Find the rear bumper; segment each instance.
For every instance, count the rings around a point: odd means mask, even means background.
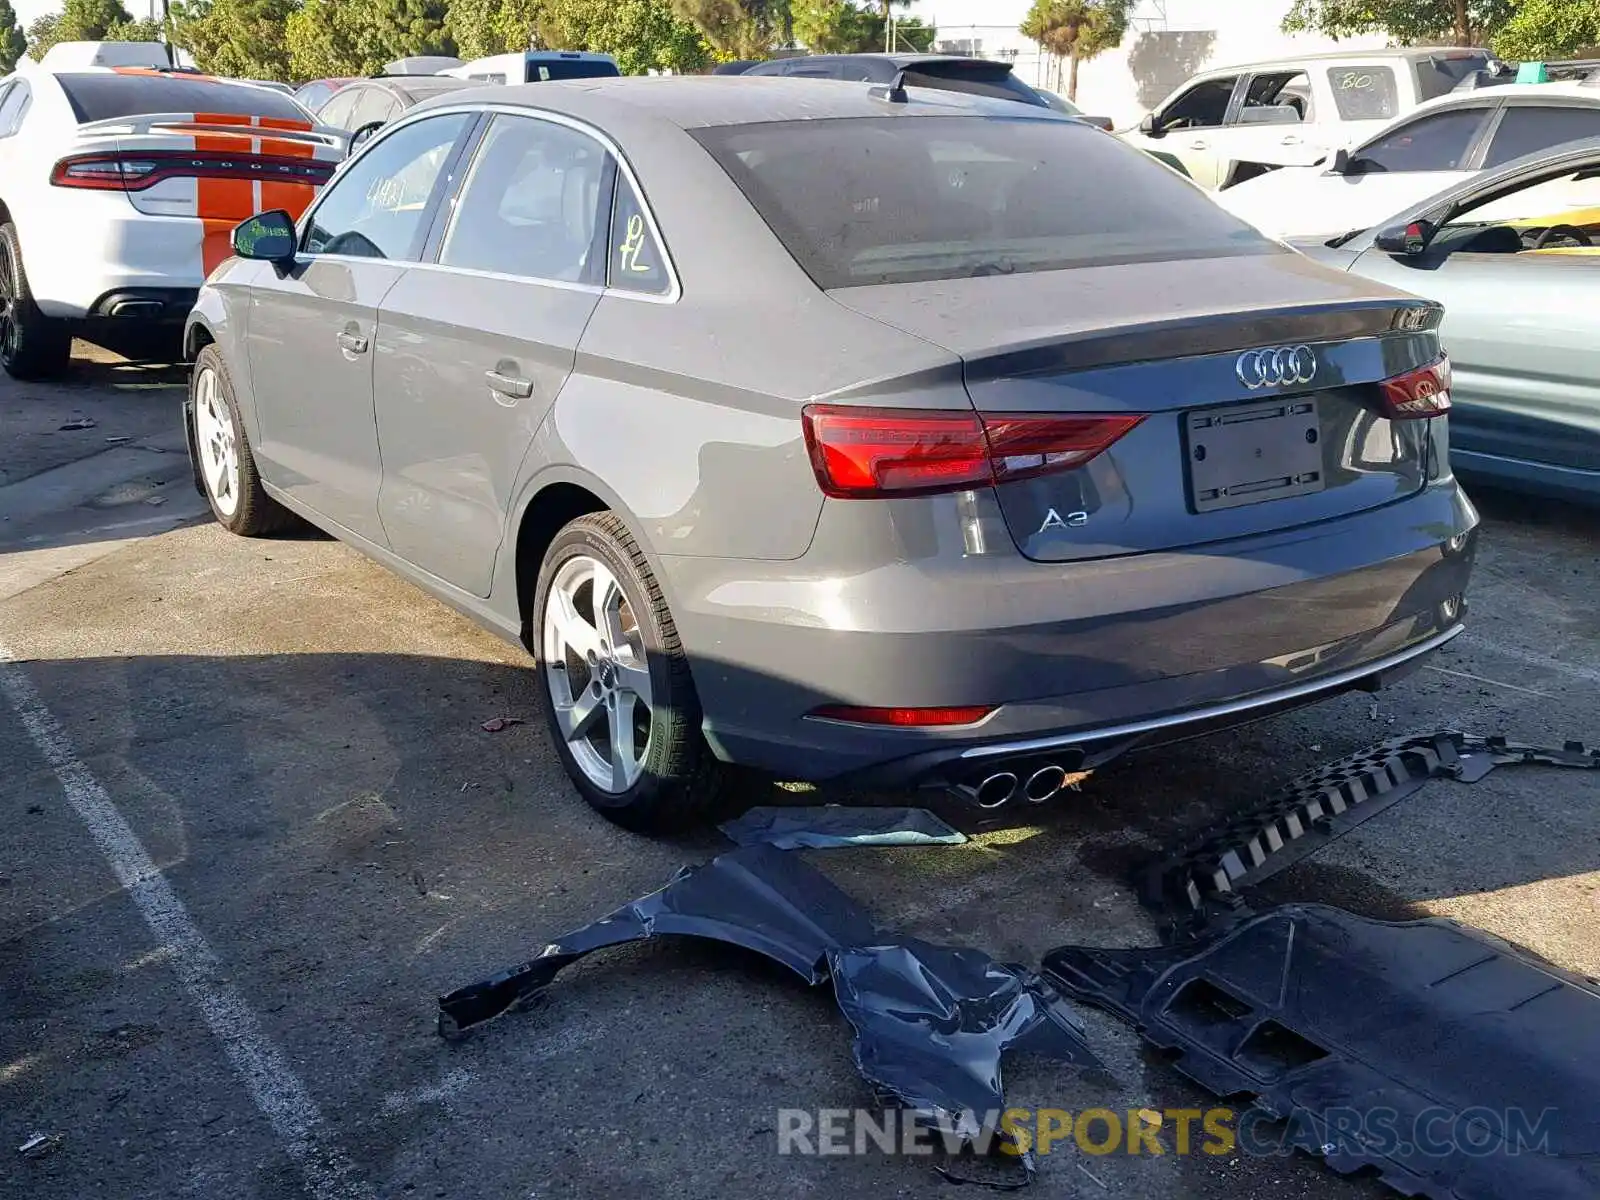
[[[124,196],[114,193],[78,193],[71,189],[52,189],[52,199],[66,210],[51,227],[72,229],[70,237],[51,237],[37,220],[21,228],[24,262],[35,300],[45,315],[70,321],[111,315],[96,308],[117,292],[161,296],[164,310],[172,299],[186,291],[192,299],[204,281],[202,245],[205,227],[199,219],[142,214],[133,209]],[[142,318],[159,322],[181,321],[184,314],[175,312],[134,312],[116,318],[131,323]]]
[[[804,574],[805,562],[758,564],[668,557],[662,565],[680,636],[690,657],[710,743],[721,757],[788,777],[890,787],[965,783],[1003,757],[1040,756],[1073,768],[1063,749],[1093,763],[1135,745],[1238,723],[1396,677],[1458,633],[1476,547],[1477,514],[1451,478],[1401,502],[1313,527],[1175,553],[1057,565],[1028,562],[1010,546],[989,554],[962,548],[960,498],[901,531],[905,560],[816,576]],[[881,729],[814,719],[805,715],[826,703],[880,706],[994,705],[993,713],[976,725],[936,730]],[[830,537],[826,507],[813,550]]]

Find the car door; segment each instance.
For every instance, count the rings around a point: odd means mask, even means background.
[[[1221,167],[1215,142],[1226,126],[1235,92],[1242,80],[1238,74],[1206,77],[1184,88],[1146,122],[1147,127],[1124,136],[1142,149],[1163,152],[1175,156],[1195,182],[1213,189],[1221,182]]]
[[[1480,456],[1545,464],[1574,470],[1600,471],[1600,309],[1600,257],[1589,251],[1600,244],[1600,177],[1531,178],[1525,185],[1482,198],[1443,227],[1429,252],[1415,257],[1387,254],[1373,247],[1359,255],[1353,269],[1364,275],[1443,303],[1446,312],[1440,335],[1454,367],[1451,451],[1464,470]],[[1529,252],[1543,230],[1553,230],[1546,249]]]
[[[1486,101],[1425,112],[1394,126],[1351,152],[1344,173],[1319,176],[1319,186],[1307,189],[1298,200],[1296,232],[1340,231],[1365,227],[1467,179],[1477,170],[1487,129],[1500,101]]]
[[[499,113],[491,119],[453,202],[438,217],[436,261],[407,270],[383,301],[379,322],[375,387],[378,436],[384,464],[379,509],[392,549],[417,567],[475,596],[488,596],[518,474],[534,434],[574,366],[578,341],[601,295],[614,160],[604,145],[583,129],[534,116]]]
[[[301,246],[292,269],[266,271],[252,288],[246,339],[251,382],[262,431],[257,453],[267,478],[323,519],[380,545],[385,541],[377,510],[380,464],[372,398],[372,348],[380,301],[419,253],[427,228],[427,218],[453,151],[473,117],[460,113],[439,115],[397,128],[339,171],[300,224]]]
[[[1245,78],[1239,105],[1212,140],[1212,148],[1218,160],[1219,184],[1225,185],[1236,176],[1237,164],[1311,165],[1325,154],[1318,135],[1320,117],[1308,71],[1296,68],[1256,71]]]

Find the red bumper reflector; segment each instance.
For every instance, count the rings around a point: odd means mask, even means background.
[[[840,705],[827,705],[815,709],[809,715],[815,718],[859,724],[910,728],[970,725],[979,722],[995,710],[990,706],[966,706],[921,708],[899,707],[871,707]]]
[[[982,414],[972,411],[932,411],[866,408],[813,404],[803,410],[804,435],[815,473],[824,494],[836,498],[879,498],[971,489],[1078,467],[1102,452],[1145,419],[1141,414]]]
[[[1435,362],[1380,383],[1383,413],[1392,420],[1423,419],[1445,414],[1451,407],[1452,372],[1448,356],[1442,356]]]

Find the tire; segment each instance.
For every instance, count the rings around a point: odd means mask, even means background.
[[[533,627],[551,737],[563,765],[582,797],[609,821],[638,833],[665,833],[707,823],[719,810],[723,770],[701,738],[702,711],[671,614],[646,560],[625,525],[610,512],[580,516],[560,530],[545,554],[536,585]],[[613,729],[621,729],[633,740],[621,756],[611,746]],[[615,624],[597,619],[595,597],[605,596],[607,612],[614,606]]]
[[[27,281],[19,238],[14,224],[7,222],[0,225],[0,367],[13,378],[26,381],[49,379],[61,375],[70,364],[72,335],[68,323],[47,317],[35,304]]]
[[[202,480],[203,489],[217,521],[232,533],[248,537],[266,536],[294,527],[297,517],[265,493],[244,430],[225,360],[213,344],[201,349],[191,373],[190,392],[196,465]]]

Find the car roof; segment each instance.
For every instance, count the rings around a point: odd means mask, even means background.
[[[911,53],[860,52],[856,53],[829,53],[793,55],[779,61],[818,59],[855,61],[860,60],[886,61],[902,69],[926,64],[956,61],[967,62],[981,62],[990,67],[1011,67],[1010,63],[988,60],[978,60],[968,56],[934,53]]]
[[[1466,47],[1383,47],[1365,50],[1351,49],[1291,56],[1231,64],[1207,69],[1204,74],[1224,74],[1284,65],[1304,65],[1326,61],[1333,62],[1384,60],[1409,61],[1426,61],[1430,59],[1464,59],[1483,56],[1493,57],[1492,52],[1486,49]]]
[[[471,82],[452,77],[395,75],[391,76],[380,76],[364,81],[354,81],[349,86],[362,82],[378,84],[385,89],[399,94],[415,103],[446,93],[458,91],[471,86]]]
[[[1072,120],[1048,108],[1018,105],[1014,100],[915,87],[907,88],[911,101],[902,105],[886,101],[883,85],[774,76],[707,75],[664,77],[636,76],[477,87],[466,93],[430,101],[423,108],[467,103],[512,106],[558,112],[602,126],[626,125],[636,129],[669,126],[684,130],[717,126],[859,117],[924,117],[958,115],[1001,116],[1013,119]]]

